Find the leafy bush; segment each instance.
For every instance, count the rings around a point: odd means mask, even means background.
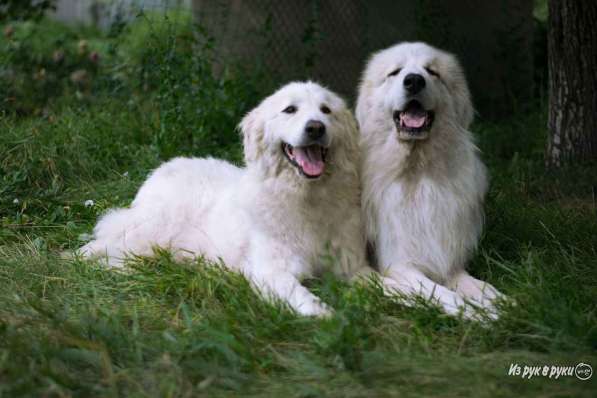
[[[123,32],[119,48],[119,55],[126,65],[130,90],[139,94],[150,92],[153,106],[159,117],[159,127],[154,131],[153,143],[161,158],[169,158],[177,154],[196,154],[222,156],[231,156],[231,148],[236,148],[232,155],[233,160],[240,160],[239,141],[235,126],[246,111],[255,104],[261,93],[256,76],[251,76],[238,69],[226,70],[216,74],[212,68],[214,55],[212,42],[200,26],[193,25],[189,13],[171,13],[159,15],[149,13],[142,15]]]
[[[134,21],[124,26],[118,34],[118,54],[121,61],[126,66],[129,82],[137,89],[146,91],[159,87],[159,67],[166,61],[162,55],[167,53],[187,58],[195,54],[199,27],[193,24],[190,12],[171,11],[163,14],[155,12],[144,12],[138,15]]]
[[[104,43],[97,39],[98,33],[91,30],[85,31],[78,31],[53,21],[46,20],[42,23],[22,22],[4,25],[4,36],[0,41],[0,111],[22,114],[42,113],[44,109],[59,97],[67,95],[76,95],[81,98],[96,88],[96,77],[100,72],[100,66],[107,51]]]
[[[0,0],[0,21],[11,19],[16,20],[20,20],[37,19],[41,18],[48,9],[54,9],[56,0]]]
[[[63,194],[66,187],[82,179],[100,181],[136,168],[143,175],[161,161],[179,155],[224,157],[237,162],[241,160],[241,147],[235,127],[243,115],[263,95],[256,77],[234,68],[216,73],[212,70],[213,44],[199,27],[193,25],[189,19],[170,14],[165,15],[143,14],[121,31],[104,33],[93,29],[72,28],[45,19],[36,24],[24,22],[9,24],[15,30],[0,42],[0,97],[0,191],[0,203],[10,207],[14,198],[29,198],[28,207],[45,208]]]
[[[119,31],[102,32],[91,29],[75,29],[46,19],[36,24],[29,22],[14,23],[4,26],[11,31],[0,40],[0,112],[21,115],[51,115],[52,110],[64,105],[87,106],[104,98],[117,99],[145,114],[146,122],[152,127],[151,145],[161,159],[183,154],[227,156],[240,161],[239,140],[235,127],[244,112],[254,105],[260,94],[256,78],[234,68],[216,73],[212,70],[213,43],[201,28],[193,24],[189,13],[145,13]]]

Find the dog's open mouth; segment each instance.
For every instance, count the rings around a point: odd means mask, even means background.
[[[300,147],[294,147],[286,143],[282,143],[282,149],[284,154],[291,164],[298,168],[302,175],[308,178],[312,179],[320,177],[324,173],[327,151],[327,149],[319,145],[312,145]]]
[[[395,110],[393,116],[399,135],[399,137],[405,139],[422,139],[426,138],[434,120],[434,111],[426,110],[418,100],[411,100],[403,110]]]

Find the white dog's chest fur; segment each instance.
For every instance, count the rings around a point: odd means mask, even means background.
[[[359,208],[357,200],[358,194],[348,195],[347,187],[335,194],[331,186],[336,182],[331,182],[327,185],[319,184],[302,196],[291,188],[278,186],[275,181],[266,182],[259,189],[245,193],[254,197],[248,200],[254,204],[247,207],[250,212],[248,216],[258,230],[269,236],[269,242],[276,241],[279,246],[279,255],[283,258],[293,258],[297,260],[287,262],[290,271],[298,275],[310,276],[320,273],[325,265],[325,255],[340,255],[334,252],[343,241],[342,249],[347,251],[346,244],[347,238],[356,249],[364,247],[363,241],[357,241],[358,237],[362,236],[358,214]],[[361,268],[363,263],[356,264],[344,264],[335,271],[343,272],[348,267]],[[340,225],[337,220],[343,220]]]
[[[380,190],[376,205],[370,210],[374,212],[373,217],[378,220],[375,224],[373,233],[377,247],[379,264],[386,267],[396,262],[415,264],[435,280],[445,281],[454,269],[463,267],[474,245],[481,230],[478,201],[477,193],[472,193],[458,186],[458,180],[449,185],[443,185],[438,181],[427,176],[420,176],[414,180],[409,177],[404,176],[390,182]]]
[[[483,218],[482,204],[487,185],[485,168],[477,154],[477,150],[466,133],[449,142],[443,143],[437,147],[427,145],[416,147],[406,144],[381,145],[373,140],[365,140],[363,178],[363,205],[368,237],[376,247],[378,265],[382,271],[397,264],[413,264],[439,283],[445,281],[455,272],[463,269],[481,234]]]

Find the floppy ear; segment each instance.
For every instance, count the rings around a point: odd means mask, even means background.
[[[357,117],[359,125],[366,117],[370,110],[370,104],[368,103],[368,99],[370,94],[371,88],[371,83],[364,79],[361,83],[359,88],[357,102],[355,112]]]
[[[342,133],[340,139],[341,141],[339,146],[340,150],[336,154],[335,162],[344,172],[358,174],[360,163],[359,133],[358,130],[357,123],[353,114],[349,109],[344,109],[339,111],[337,117]]]
[[[470,91],[462,68],[459,62],[453,57],[453,67],[452,80],[450,83],[450,87],[454,100],[455,110],[458,122],[464,128],[468,130],[474,118],[474,109],[472,103]]]
[[[366,120],[371,110],[371,95],[376,86],[374,76],[383,75],[383,73],[378,64],[373,62],[380,53],[375,53],[370,56],[364,71],[363,71],[358,89],[356,106],[355,110],[355,114],[359,127],[362,128],[361,123]]]
[[[245,164],[248,164],[255,161],[263,154],[264,148],[263,144],[264,128],[263,118],[261,116],[260,106],[251,111],[243,118],[238,127],[243,137],[244,156]]]

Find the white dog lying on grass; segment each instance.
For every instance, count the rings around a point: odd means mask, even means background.
[[[224,264],[241,272],[261,292],[268,296],[285,301],[301,315],[324,315],[330,312],[323,302],[298,282],[301,278],[311,276],[321,268],[322,256],[330,253],[337,261],[334,271],[345,278],[372,272],[365,262],[365,239],[360,214],[358,165],[359,161],[358,134],[353,116],[338,96],[313,82],[289,84],[267,98],[239,123],[244,137],[245,168],[239,168],[229,163],[211,158],[201,159],[179,158],[171,160],[155,170],[140,189],[130,208],[112,210],[100,220],[94,230],[94,239],[80,250],[87,257],[106,257],[111,265],[119,265],[127,253],[139,255],[152,255],[154,246],[168,248],[178,256],[202,255],[213,261],[223,260]]]
[[[473,118],[473,108],[463,71],[453,56],[422,43],[403,43],[374,54],[367,66],[362,78],[356,112],[362,136],[363,162],[363,208],[368,238],[373,247],[378,267],[383,274],[398,282],[399,292],[410,295],[415,294],[438,301],[448,313],[457,313],[465,304],[465,299],[487,309],[495,316],[493,301],[501,295],[494,287],[470,276],[465,270],[465,266],[478,242],[483,224],[483,199],[487,189],[486,171],[468,130]]]

